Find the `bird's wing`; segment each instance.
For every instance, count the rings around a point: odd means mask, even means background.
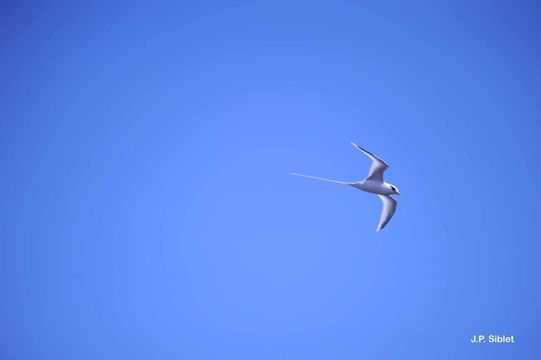
[[[390,220],[395,212],[397,205],[397,201],[389,195],[378,195],[382,201],[383,205],[379,223],[376,231],[382,230]]]
[[[385,171],[389,166],[385,161],[366,150],[359,146],[353,143],[350,143],[355,147],[369,157],[372,161],[368,176],[367,176],[366,180],[372,180],[380,182],[383,182],[383,175]]]

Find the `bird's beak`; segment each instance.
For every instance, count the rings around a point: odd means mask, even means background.
[[[401,195],[399,191],[397,191],[396,194],[400,196]]]

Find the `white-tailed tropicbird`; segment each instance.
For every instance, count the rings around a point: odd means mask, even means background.
[[[362,182],[347,182],[339,181],[318,177],[295,173],[292,173],[292,175],[300,176],[324,181],[347,185],[351,186],[364,191],[378,195],[382,201],[383,205],[379,223],[376,231],[382,230],[391,219],[396,210],[397,204],[396,200],[390,195],[400,195],[398,188],[394,185],[384,181],[383,175],[385,171],[389,166],[385,161],[359,146],[353,143],[350,143],[356,148],[362,152],[370,158],[372,162],[368,175]]]

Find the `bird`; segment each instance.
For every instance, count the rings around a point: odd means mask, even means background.
[[[314,176],[296,173],[292,173],[291,175],[299,176],[323,181],[347,185],[369,193],[375,194],[381,199],[383,206],[376,232],[380,231],[388,224],[395,212],[397,207],[397,201],[390,195],[401,195],[398,187],[384,180],[384,173],[390,166],[382,159],[367,150],[352,142],[351,143],[354,147],[363,153],[372,160],[368,175],[365,179],[359,182],[349,182],[333,180]]]

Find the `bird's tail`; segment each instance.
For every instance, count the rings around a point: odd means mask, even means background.
[[[323,181],[341,184],[347,185],[351,185],[353,183],[334,180],[318,177],[307,175],[295,173],[291,173],[291,175],[304,177],[318,180]]]

